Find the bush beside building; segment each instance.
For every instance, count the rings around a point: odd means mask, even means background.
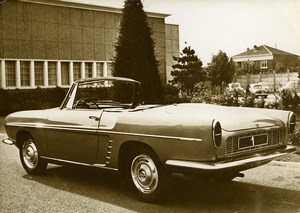
[[[0,116],[4,116],[10,113],[18,111],[27,110],[45,109],[50,108],[59,107],[61,104],[67,92],[67,88],[61,88],[57,87],[56,88],[52,88],[22,89],[18,89],[10,90],[0,89]]]

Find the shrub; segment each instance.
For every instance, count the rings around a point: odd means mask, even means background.
[[[197,95],[191,99],[191,102],[198,103],[208,103],[226,106],[238,106],[247,107],[264,108],[281,109],[282,107],[282,102],[281,97],[277,94],[273,94],[273,97],[270,97],[267,99],[263,97],[257,97],[254,95],[249,93],[245,94],[235,90],[231,91],[227,90],[222,94],[213,94],[209,91],[205,91],[202,93],[197,93]]]
[[[292,106],[293,107],[298,106],[296,105],[300,104],[300,98],[295,90],[293,89],[285,88],[287,89],[282,90],[281,93],[282,103],[285,108]]]
[[[276,94],[271,95],[271,98],[273,98],[273,101],[270,101],[265,99],[264,108],[275,109],[282,109],[282,100],[279,94],[275,93]]]
[[[13,112],[24,110],[47,109],[45,108],[59,107],[62,102],[67,92],[67,88],[63,88],[55,87],[57,88],[52,88],[22,89],[8,90],[0,89],[0,115],[3,116]]]
[[[197,90],[197,91],[193,97],[191,98],[191,102],[194,103],[216,103],[215,96],[213,96],[212,92],[209,90],[205,88],[207,87],[201,87],[200,89],[200,86]]]
[[[164,97],[163,104],[183,103],[190,102],[190,98],[188,97],[179,97],[179,89],[173,85],[167,84],[164,88]]]
[[[255,100],[255,96],[253,95],[246,95],[245,100],[244,98],[244,102],[242,106],[245,107],[254,107]]]
[[[259,98],[255,98],[254,100],[254,104],[253,107],[258,108],[264,108],[265,101],[264,98],[260,97]]]
[[[300,129],[296,129],[294,133],[292,134],[290,138],[290,142],[295,146],[300,147]]]

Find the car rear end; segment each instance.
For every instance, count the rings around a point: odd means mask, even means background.
[[[241,171],[262,165],[271,161],[276,158],[289,153],[295,152],[295,147],[288,145],[289,137],[294,131],[296,127],[296,115],[292,112],[273,110],[264,111],[258,110],[258,113],[254,113],[253,109],[249,109],[248,118],[240,117],[240,124],[234,124],[235,119],[231,117],[229,112],[227,115],[227,123],[225,119],[216,120],[212,124],[212,142],[215,148],[215,161],[205,161],[169,160],[165,163],[170,167],[175,167],[184,173],[193,173],[204,174],[213,176],[217,176],[221,174],[227,174],[233,177],[239,176]],[[258,116],[262,112],[268,116]],[[257,118],[254,114],[258,114]],[[241,120],[245,120],[244,124]],[[252,118],[253,122],[249,122]]]

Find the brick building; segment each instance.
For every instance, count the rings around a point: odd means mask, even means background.
[[[24,89],[56,87],[67,87],[74,81],[82,78],[102,76],[111,76],[111,60],[115,53],[115,46],[118,36],[120,23],[122,14],[121,8],[113,8],[87,4],[77,3],[69,1],[41,0],[8,0],[0,4],[0,88],[9,89],[13,89],[17,88]],[[153,32],[153,38],[156,44],[155,51],[160,65],[159,69],[162,82],[166,83],[169,78],[173,63],[173,56],[179,56],[179,30],[178,25],[165,24],[165,19],[168,14],[146,12],[148,17],[148,22]]]

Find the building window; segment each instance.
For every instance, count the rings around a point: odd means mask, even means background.
[[[49,85],[51,86],[55,86],[56,84],[56,75],[57,77],[56,70],[56,64],[58,63],[54,62],[48,62],[48,77]]]
[[[73,69],[74,81],[81,79],[81,63],[79,62],[74,62],[73,65]]]
[[[20,64],[20,74],[21,86],[30,86],[30,62],[28,61],[21,61]]]
[[[43,86],[43,64],[45,64],[41,61],[35,61],[34,64],[35,81],[35,85],[38,86]]]
[[[15,87],[16,85],[16,62],[14,61],[6,61],[5,64],[6,81],[6,86],[9,87]]]
[[[96,62],[96,76],[99,77],[103,77],[103,63],[98,62],[97,64]]]
[[[69,63],[67,62],[62,62],[61,65],[61,81],[62,85],[69,85]]]
[[[261,69],[267,69],[268,68],[267,61],[261,61],[260,66]]]
[[[89,78],[93,77],[92,72],[92,63],[90,62],[86,63],[85,64],[85,78]]]
[[[74,81],[78,80],[82,78],[103,77],[108,77],[112,76],[112,62],[103,62],[99,61],[91,62],[79,62],[81,61],[74,62],[64,61],[66,62],[54,61],[43,61],[39,60],[35,61],[28,61],[24,60],[16,61],[10,60],[6,60],[1,62],[0,77],[0,82],[4,81],[2,86],[7,87],[19,87],[24,88],[36,86],[46,86],[44,87],[61,85],[66,86],[70,85]],[[2,76],[3,77],[2,81],[1,80]],[[3,73],[1,74],[2,69]]]
[[[112,77],[113,76],[112,73],[112,63],[107,63],[107,75],[108,77]]]

